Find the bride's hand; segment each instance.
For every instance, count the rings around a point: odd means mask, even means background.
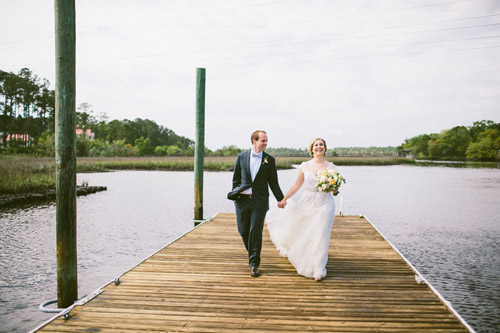
[[[285,208],[285,207],[287,203],[285,199],[284,199],[278,203],[278,207],[281,208]]]

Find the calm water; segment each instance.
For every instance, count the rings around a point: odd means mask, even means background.
[[[349,180],[342,188],[344,214],[365,214],[377,226],[478,332],[500,331],[500,200],[500,169],[460,169],[440,167],[390,166],[386,167],[339,167],[339,171]],[[193,213],[193,172],[122,171],[110,173],[78,174],[78,183],[88,181],[89,185],[108,185],[108,191],[78,198],[78,240],[79,296],[84,296],[106,283],[191,228]],[[0,211],[0,330],[24,332],[34,328],[53,316],[39,312],[38,305],[42,302],[56,297],[55,210],[53,203],[45,206]],[[205,218],[220,212],[234,212],[233,204],[224,197],[231,186],[231,173],[204,173]],[[279,171],[280,182],[285,192],[295,182],[296,170]],[[341,207],[337,197],[337,210]]]

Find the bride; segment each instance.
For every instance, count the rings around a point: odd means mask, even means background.
[[[335,203],[332,193],[319,192],[316,187],[318,173],[328,169],[335,169],[334,164],[325,160],[325,155],[327,148],[325,140],[317,138],[309,145],[309,151],[312,159],[301,164],[299,168],[297,180],[279,204],[288,206],[283,210],[271,210],[265,220],[271,239],[281,255],[287,258],[300,275],[320,281],[326,276],[326,266],[328,259],[328,253],[331,229],[335,213]],[[304,184],[304,191],[297,202],[291,201],[287,204],[287,200],[295,194],[300,189]]]

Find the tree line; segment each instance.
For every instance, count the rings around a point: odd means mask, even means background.
[[[23,68],[16,74],[0,70],[0,129],[1,151],[7,153],[24,153],[42,156],[54,156],[55,152],[55,91],[50,89],[50,82],[37,76],[27,68]],[[76,125],[84,133],[77,136],[77,156],[192,156],[194,152],[194,140],[178,135],[170,129],[159,125],[151,120],[138,118],[134,120],[109,120],[105,113],[96,113],[90,104],[84,102],[78,106],[76,113]],[[424,134],[408,139],[399,147],[340,147],[327,150],[327,156],[395,156],[401,150],[410,151],[415,158],[444,159],[453,159],[494,160],[498,159],[500,147],[500,124],[489,120],[475,121],[471,127],[458,126],[445,130],[440,133]],[[273,156],[293,157],[310,156],[307,148],[300,149],[292,148],[268,148],[268,152]],[[205,148],[205,155],[210,156],[234,156],[243,150],[231,144],[214,151]],[[91,131],[92,137],[84,135],[86,129]]]
[[[0,70],[0,136],[2,143],[0,149],[5,153],[15,154],[19,153],[32,154],[40,156],[55,156],[55,91],[50,89],[50,82],[46,79],[41,79],[27,68],[23,68],[17,74]],[[77,156],[192,156],[194,152],[194,143],[191,139],[178,135],[170,129],[159,125],[151,120],[138,118],[134,120],[109,120],[105,112],[97,113],[89,103],[81,103],[76,110],[76,123],[78,128],[84,132],[77,136]],[[373,156],[394,155],[396,147],[377,147],[361,148],[351,147],[349,148],[337,148],[328,150],[327,156]],[[310,156],[307,148],[300,149],[290,148],[268,148],[269,153],[276,156],[291,157]],[[234,145],[229,145],[213,151],[205,147],[205,155],[210,156],[235,156],[243,150]],[[92,137],[85,136],[85,130],[91,130]]]
[[[493,161],[499,159],[500,145],[500,124],[490,120],[475,121],[472,126],[457,126],[450,129],[444,130],[440,133],[424,134],[407,139],[399,148],[409,150],[415,158],[462,160],[468,159],[473,160]]]
[[[50,89],[50,82],[35,75],[28,68],[23,68],[17,74],[0,70],[0,138],[2,143],[1,148],[4,153],[24,153],[42,156],[54,156],[55,152],[55,91]],[[81,103],[77,109],[76,114],[76,126],[83,131],[82,135],[77,136],[77,156],[143,156],[150,155],[167,156],[193,155],[194,142],[188,138],[178,135],[172,130],[157,124],[151,120],[138,118],[134,120],[115,120],[109,121],[105,113],[96,114],[91,105],[87,103]],[[91,130],[92,138],[86,137],[85,130]]]
[[[387,156],[397,156],[397,147],[379,147],[371,146],[369,147],[336,147],[332,149],[328,149],[326,153],[326,157],[365,157],[372,156],[376,157]],[[295,148],[267,148],[266,151],[273,156],[282,157],[306,157],[310,156],[308,148],[299,149]]]
[[[0,127],[1,139],[5,148],[9,134],[14,134],[19,135],[23,134],[32,138],[40,137],[45,130],[54,130],[55,106],[55,94],[54,90],[49,89],[50,83],[47,79],[41,79],[35,75],[27,68],[22,68],[18,74],[10,73],[0,70]],[[12,141],[16,141],[17,136],[12,136]]]
[[[97,116],[91,105],[87,103],[81,103],[76,114],[76,119],[77,127],[83,130],[90,128],[95,139],[91,140],[80,137],[77,138],[77,156],[189,156],[193,155],[194,147],[194,141],[188,138],[178,135],[172,130],[166,127],[159,125],[152,120],[137,118],[134,120],[116,120],[108,121],[105,112]]]

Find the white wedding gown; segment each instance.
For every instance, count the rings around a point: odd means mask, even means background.
[[[332,193],[318,192],[315,186],[317,182],[317,176],[309,167],[309,162],[305,162],[300,165],[300,169],[304,174],[303,192],[298,201],[289,201],[284,209],[274,209],[269,211],[266,218],[267,227],[272,241],[278,250],[281,256],[287,257],[299,274],[309,278],[314,278],[318,276],[325,277],[330,239],[331,229],[335,213],[335,203]],[[334,163],[329,163],[328,169],[335,169]]]

